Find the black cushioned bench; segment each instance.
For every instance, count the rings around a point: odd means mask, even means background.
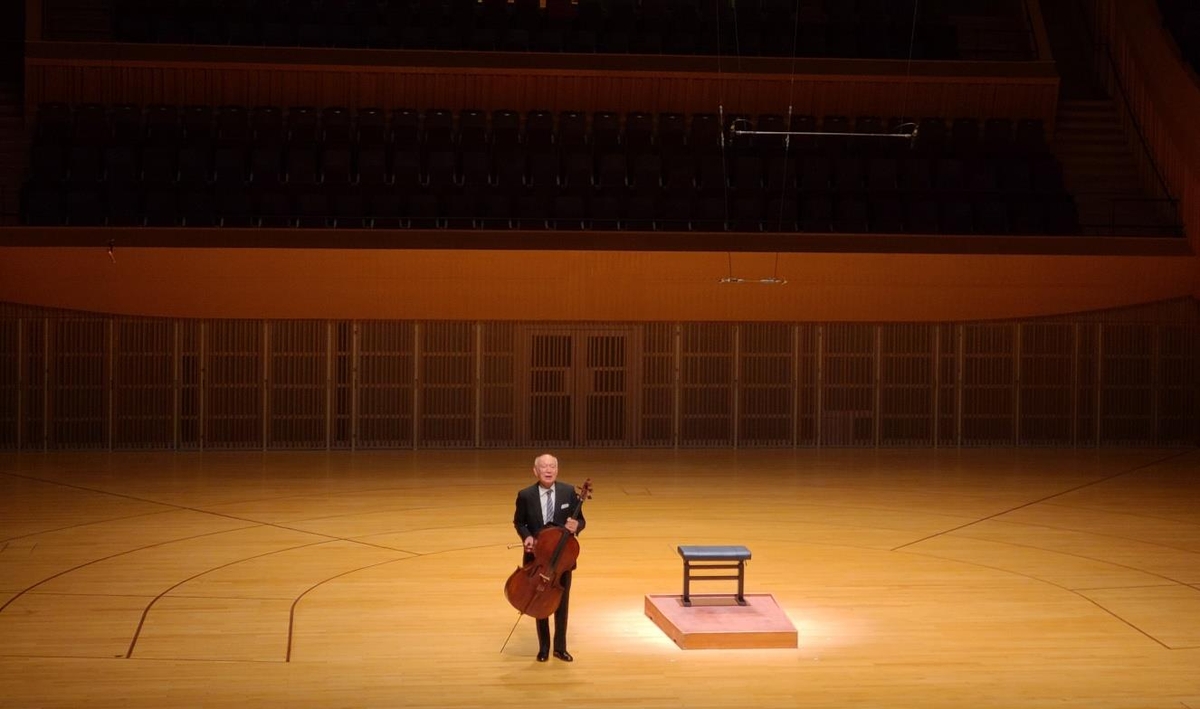
[[[751,558],[751,552],[747,547],[738,545],[681,545],[676,548],[684,562],[683,585],[683,606],[691,606],[690,586],[691,580],[737,580],[736,600],[739,605],[746,605],[744,594],[744,574],[745,562]],[[693,571],[729,570],[737,570],[736,575],[702,575]]]

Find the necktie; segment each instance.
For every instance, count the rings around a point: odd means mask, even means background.
[[[554,517],[554,509],[553,505],[554,499],[553,489],[551,488],[545,492],[544,519],[544,524],[552,524]]]

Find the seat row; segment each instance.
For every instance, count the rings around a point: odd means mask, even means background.
[[[902,24],[877,22],[843,23],[807,23],[798,34],[780,23],[770,23],[755,31],[687,30],[627,32],[604,27],[600,31],[542,27],[537,29],[481,27],[450,24],[436,26],[381,24],[375,21],[356,25],[277,21],[258,24],[252,21],[212,19],[195,23],[162,17],[125,19],[113,32],[121,41],[208,45],[359,48],[460,51],[607,54],[731,55],[773,57],[898,59],[908,57],[910,38]],[[955,26],[947,24],[921,24],[913,40],[912,57],[923,60],[953,60],[960,56]],[[1029,59],[1029,49],[1018,47],[1006,52],[1006,56]]]
[[[118,0],[113,15],[113,35],[118,41],[279,46],[412,48],[450,50],[704,54],[858,57],[952,59],[958,56],[958,43],[946,9],[885,0],[864,0],[820,3],[771,0],[760,3],[720,3],[571,0],[459,0],[407,2],[356,2],[346,1],[227,3],[220,13],[201,3]]]
[[[468,149],[390,150],[385,147],[210,146],[206,145],[77,147],[67,148],[46,144],[33,147],[28,182],[39,184],[76,183],[219,185],[319,184],[334,187],[341,185],[394,185],[401,188],[454,186],[607,188],[627,186],[637,188],[764,188],[801,191],[916,190],[1055,193],[1064,190],[1060,164],[1047,156],[1012,156],[993,158],[926,157],[917,153],[903,157],[811,154],[781,150],[728,150],[708,153],[610,150],[599,153],[524,149]]]
[[[610,229],[684,231],[740,231],[953,234],[1074,234],[1080,231],[1072,200],[1065,195],[1014,194],[1008,195],[950,195],[931,192],[787,193],[758,189],[710,191],[612,189],[595,191],[534,189],[498,190],[462,188],[402,190],[281,185],[235,189],[207,186],[150,186],[138,191],[115,185],[66,185],[55,188],[27,184],[23,198],[23,221],[29,225],[294,227],[506,229]]]
[[[396,109],[328,107],[222,106],[118,105],[84,104],[73,107],[59,102],[39,105],[35,128],[35,145],[91,147],[188,144],[195,145],[238,146],[288,144],[295,147],[345,145],[444,148],[452,146],[463,149],[521,145],[538,149],[552,146],[571,151],[625,149],[630,151],[687,149],[700,150],[759,148],[766,150],[790,148],[798,152],[951,154],[966,158],[975,155],[1045,154],[1048,150],[1041,119],[955,117],[894,118],[765,114],[709,113],[592,112],[531,110],[523,114],[513,110]]]

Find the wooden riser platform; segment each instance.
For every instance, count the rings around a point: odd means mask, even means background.
[[[798,631],[770,594],[745,594],[746,605],[739,605],[731,595],[701,595],[691,594],[692,605],[685,608],[680,595],[646,595],[645,600],[645,614],[682,649],[747,649],[796,648],[798,644]]]

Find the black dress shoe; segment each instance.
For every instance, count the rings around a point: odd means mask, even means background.
[[[548,660],[549,650],[543,649],[538,652],[536,658],[538,662],[545,662]]]
[[[555,650],[553,654],[557,658],[563,661],[568,662],[572,662],[573,658],[567,651],[563,650]]]

